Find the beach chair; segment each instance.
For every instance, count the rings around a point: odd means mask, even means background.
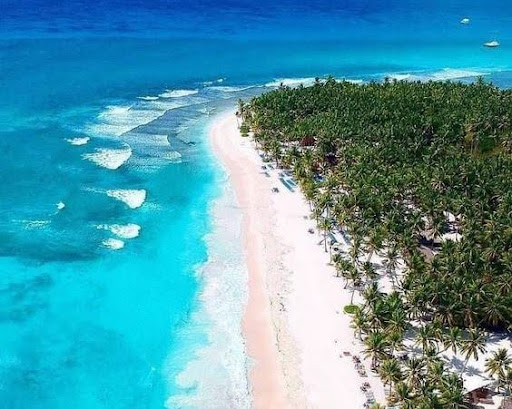
[[[293,193],[294,191],[294,189],[283,179],[285,178],[280,177],[279,179],[284,186]]]

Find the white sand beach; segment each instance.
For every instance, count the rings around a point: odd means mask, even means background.
[[[343,280],[335,276],[335,269],[329,262],[329,256],[325,251],[313,220],[309,218],[309,208],[298,188],[288,189],[280,180],[280,170],[266,169],[251,140],[240,136],[235,115],[231,113],[217,119],[210,130],[210,141],[214,152],[225,168],[243,214],[243,235],[245,254],[249,275],[249,299],[243,325],[248,355],[253,362],[249,375],[252,389],[253,407],[257,409],[312,408],[326,409],[343,408],[362,408],[367,398],[360,388],[364,382],[369,382],[376,401],[385,403],[384,388],[379,378],[369,371],[369,361],[365,361],[361,353],[362,347],[350,326],[350,317],[343,312],[343,307],[350,303],[351,291],[344,288]],[[352,355],[360,355],[369,377],[360,376],[352,359]],[[278,188],[280,192],[274,193],[272,188]],[[314,228],[314,235],[307,231]]]

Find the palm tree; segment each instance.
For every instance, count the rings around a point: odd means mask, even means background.
[[[237,124],[238,122],[238,117],[240,118],[242,122],[246,119],[245,118],[246,110],[245,105],[242,99],[239,99],[237,103],[238,105],[238,107],[236,112],[237,120]]]
[[[461,330],[457,327],[450,327],[448,332],[444,333],[442,338],[442,342],[445,348],[442,352],[444,352],[451,348],[454,354],[457,354],[458,349],[461,345],[462,341],[462,334]]]
[[[393,400],[400,404],[402,408],[406,408],[413,409],[414,407],[414,395],[412,390],[409,384],[405,382],[398,382],[395,386],[394,391]]]
[[[367,314],[362,310],[361,309],[357,309],[354,314],[352,318],[351,325],[352,328],[354,328],[359,338],[361,341],[363,332],[367,333],[369,329],[369,319]]]
[[[346,260],[340,253],[337,253],[333,258],[334,264],[335,262],[336,272],[336,276],[339,277],[343,277],[345,280],[345,284],[344,288],[346,289],[348,285],[349,281],[348,276],[349,271],[353,268],[353,266],[350,261]]]
[[[382,248],[384,235],[382,229],[376,229],[372,230],[366,242],[366,250],[368,255],[367,262],[369,263],[374,253],[378,251]]]
[[[398,248],[396,244],[391,244],[387,249],[384,261],[385,266],[388,273],[390,274],[392,283],[393,289],[395,289],[396,283],[396,268],[398,267],[398,263],[399,257]]]
[[[359,263],[359,257],[361,253],[362,247],[361,249],[362,242],[361,238],[358,236],[353,236],[353,241],[352,239],[351,247],[349,253],[351,258],[354,265],[358,265]]]
[[[363,296],[366,302],[365,306],[367,309],[375,311],[375,307],[378,303],[382,301],[383,295],[380,290],[377,282],[372,282],[366,286],[364,291]]]
[[[512,385],[512,368],[508,368],[503,379],[503,380],[505,384],[506,391],[506,395],[509,396],[511,395]]]
[[[396,351],[401,350],[403,349],[404,331],[397,328],[390,329],[389,327],[386,329],[387,333],[387,337],[390,348],[390,355],[393,356],[395,352]]]
[[[483,311],[484,315],[482,321],[481,319],[481,324],[486,323],[493,327],[498,327],[499,323],[507,321],[507,316],[512,316],[512,308],[507,303],[503,302],[503,296],[499,293],[496,292],[489,294],[486,293],[487,299],[484,306]]]
[[[427,382],[428,382],[434,385],[439,385],[441,382],[445,373],[445,369],[444,362],[440,360],[434,360],[436,361],[429,362],[427,365],[427,370],[428,374],[427,377]]]
[[[486,348],[485,335],[481,332],[477,330],[470,330],[468,334],[468,338],[464,339],[462,344],[461,351],[465,356],[465,360],[463,368],[460,374],[464,373],[469,360],[472,356],[477,361],[480,353],[486,353]]]
[[[426,350],[430,347],[436,347],[436,335],[432,325],[427,324],[420,328],[417,332],[415,341],[416,345],[421,346],[422,350]]]
[[[369,262],[367,261],[363,263],[362,270],[364,276],[365,276],[367,284],[373,282],[378,276],[373,265]]]
[[[403,378],[402,370],[399,362],[394,358],[390,358],[392,359],[387,359],[383,361],[379,368],[379,374],[385,385],[389,385],[389,393],[391,394],[392,389],[393,385],[402,380]]]
[[[445,409],[467,409],[468,407],[464,402],[464,393],[463,384],[461,380],[457,375],[453,374],[449,374],[441,379],[441,390],[440,401]]]
[[[322,229],[323,235],[324,251],[326,252],[328,251],[327,242],[327,235],[330,230],[332,226],[331,220],[327,218],[322,218],[319,223],[319,227],[321,231]]]
[[[382,332],[375,330],[368,334],[367,338],[364,340],[365,348],[363,351],[366,357],[371,357],[372,362],[371,363],[372,369],[376,368],[379,360],[384,358],[388,356],[387,351],[389,345],[385,336]]]
[[[347,272],[347,278],[351,283],[351,298],[350,303],[353,304],[354,294],[357,286],[362,276],[358,269],[353,266],[351,266],[351,267]]]
[[[425,361],[417,357],[412,357],[407,359],[405,363],[405,368],[406,380],[409,385],[414,389],[412,390],[417,390],[420,386],[425,374]]]
[[[512,364],[512,358],[510,357],[506,348],[501,348],[494,352],[493,352],[492,356],[486,360],[486,365],[485,363],[487,373],[492,377],[497,377],[499,386],[504,385],[504,380],[508,371],[509,371]]]

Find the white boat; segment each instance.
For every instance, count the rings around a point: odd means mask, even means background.
[[[492,41],[484,43],[484,46],[487,47],[494,48],[499,46],[500,45],[498,41],[494,40],[495,41]]]
[[[470,23],[470,19],[468,18],[464,18],[459,22],[462,24],[466,25]]]

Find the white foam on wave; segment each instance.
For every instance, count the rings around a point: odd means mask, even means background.
[[[20,221],[24,226],[28,230],[45,228],[45,227],[49,225],[51,221],[49,220],[20,220]]]
[[[90,153],[82,154],[83,158],[91,161],[102,167],[112,170],[116,170],[121,166],[131,157],[132,153],[131,147],[127,146],[125,148],[119,149],[98,148],[94,153]]]
[[[256,87],[254,86],[212,86],[208,89],[221,92],[228,93],[238,92],[250,89]]]
[[[454,69],[446,68],[442,70],[431,74],[430,73],[430,77],[435,80],[442,80],[459,79],[475,77],[484,76],[490,74],[487,72],[480,71],[461,69]]]
[[[490,71],[467,69],[456,69],[446,68],[438,71],[419,73],[393,73],[386,76],[389,78],[401,81],[401,80],[408,81],[444,81],[471,78],[475,78],[481,76],[489,75]]]
[[[65,139],[66,141],[72,145],[79,146],[84,145],[88,143],[90,139],[90,137],[79,137],[75,138]]]
[[[217,83],[222,83],[227,79],[225,78],[219,78],[213,81],[205,81],[200,84],[204,86],[209,86],[214,84]]]
[[[391,74],[387,76],[388,78],[393,79],[399,81],[404,81],[409,80],[414,76],[411,74]]]
[[[107,230],[114,234],[118,237],[124,239],[132,239],[138,237],[141,229],[139,225],[131,223],[123,225],[115,224],[109,225],[105,224],[97,226],[98,230],[99,229]]]
[[[213,231],[206,238],[208,253],[208,261],[198,272],[201,278],[200,307],[192,316],[192,322],[183,335],[185,339],[198,339],[207,330],[208,344],[201,348],[191,348],[186,341],[174,353],[191,357],[184,370],[175,377],[172,360],[174,356],[169,357],[168,370],[170,383],[176,382],[185,392],[169,397],[166,403],[166,408],[185,407],[195,407],[205,409],[232,408],[249,409],[251,400],[247,376],[249,363],[242,334],[242,321],[248,297],[247,282],[247,268],[244,261],[242,244],[239,239],[241,230],[242,215],[230,186],[224,185],[225,193],[212,206]]]
[[[113,238],[109,238],[104,240],[103,239],[102,243],[104,246],[113,250],[118,250],[123,248],[125,244],[122,240],[117,239]]]
[[[146,101],[152,101],[157,100],[160,98],[157,96],[143,96],[139,97],[136,98]]]
[[[302,85],[306,87],[308,86],[312,86],[315,82],[316,78],[312,78],[308,77],[310,78],[285,78],[277,79],[271,82],[265,84],[265,87],[278,87],[282,85],[290,87],[297,87],[300,85]]]
[[[164,98],[179,98],[194,95],[198,93],[200,91],[196,90],[198,89],[194,90],[180,89],[182,90],[167,90],[163,93],[159,95],[159,97]]]
[[[165,109],[160,109],[155,103],[159,101],[142,101],[133,106],[107,106],[105,110],[99,114],[95,122],[87,127],[86,131],[94,136],[105,137],[117,137],[132,130],[139,126],[144,125],[156,119],[165,113]]]
[[[115,190],[107,190],[106,192],[107,196],[111,197],[124,203],[129,207],[133,209],[140,208],[146,199],[146,190],[142,189],[117,189]]]
[[[199,97],[189,97],[187,98],[172,98],[160,99],[156,101],[152,101],[147,104],[152,109],[158,112],[158,111],[163,113],[166,111],[191,105],[205,101]],[[192,101],[191,98],[195,98]]]

